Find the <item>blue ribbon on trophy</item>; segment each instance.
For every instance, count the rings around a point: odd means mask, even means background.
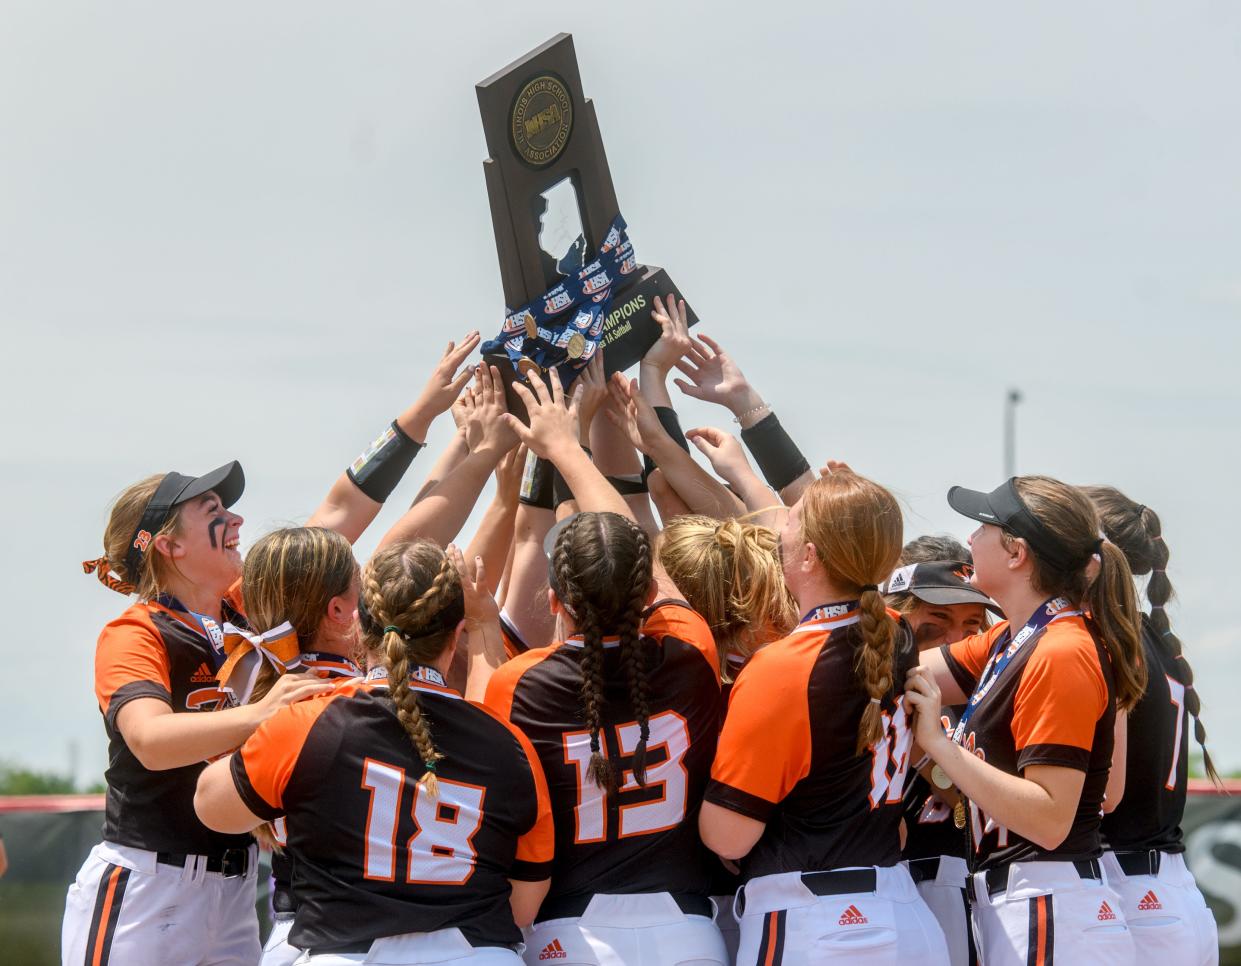
[[[525,306],[507,313],[501,333],[481,346],[482,353],[504,352],[518,372],[524,374],[559,367],[562,383],[567,389],[598,351],[616,283],[639,269],[623,218],[618,214],[612,223],[597,253],[590,262]]]

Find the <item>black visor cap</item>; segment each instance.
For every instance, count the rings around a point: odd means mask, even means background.
[[[1016,478],[1011,478],[988,494],[956,486],[950,488],[947,497],[949,505],[960,514],[984,523],[999,526],[1026,540],[1037,555],[1059,569],[1066,571],[1078,569],[1082,564],[1073,560],[1070,552],[1046,532],[1021,499],[1016,486]]]
[[[167,473],[144,510],[140,523],[131,538],[125,560],[128,579],[135,579],[141,565],[141,561],[152,537],[162,528],[173,508],[214,490],[225,508],[232,506],[243,494],[245,482],[244,473],[238,461],[232,461],[199,477],[188,476],[174,472]]]

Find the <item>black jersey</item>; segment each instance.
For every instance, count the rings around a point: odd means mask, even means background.
[[[330,694],[286,707],[266,721],[232,758],[232,774],[240,796],[254,814],[269,821],[286,815],[289,847],[294,851],[293,886],[298,902],[290,943],[299,948],[333,948],[405,933],[458,928],[472,945],[514,945],[522,940],[509,907],[509,878],[536,881],[548,877],[553,849],[552,821],[543,773],[527,739],[519,731],[445,686],[431,669],[421,669],[412,684],[442,760],[437,763],[438,798],[418,784],[425,767],[396,716],[385,682],[347,681]]]
[[[271,859],[271,868],[273,881],[272,904],[275,912],[288,913],[296,911],[296,896],[292,889],[293,866],[296,860],[295,851],[288,847],[287,822],[283,817],[272,823],[275,839],[281,848],[273,852]],[[326,679],[348,681],[362,676],[361,670],[353,660],[345,656],[322,653],[302,653],[299,670]]]
[[[718,736],[720,711],[718,664],[713,639],[704,619],[681,602],[661,602],[647,611],[640,632],[649,683],[649,730],[645,786],[639,786],[627,766],[640,738],[616,638],[604,638],[603,673],[605,681],[601,741],[605,755],[615,763],[620,786],[616,794],[606,794],[586,775],[590,757],[590,737],[581,707],[581,637],[526,652],[498,669],[488,685],[486,703],[529,735],[543,763],[549,784],[556,827],[556,862],[549,899],[586,898],[596,893],[621,894],[660,892],[709,894],[709,857],[698,835],[697,818]]]
[[[228,697],[219,687],[215,674],[224,658],[222,629],[210,619],[201,620],[170,600],[169,605],[153,602],[136,603],[105,627],[98,640],[95,662],[95,689],[110,745],[103,839],[114,844],[159,852],[215,855],[232,848],[245,848],[253,841],[249,835],[226,835],[210,830],[200,822],[193,807],[195,788],[206,762],[157,771],[146,770],[127,745],[115,722],[120,709],[131,700],[151,697],[169,705],[174,713],[200,713],[226,706]],[[240,612],[226,601],[223,615],[230,623],[246,626]]]
[[[1117,850],[1153,850],[1182,853],[1184,846],[1180,825],[1186,802],[1189,734],[1192,724],[1185,703],[1184,670],[1161,643],[1149,617],[1143,614],[1142,635],[1144,658],[1148,671],[1148,682],[1145,694],[1128,716],[1125,791],[1117,808],[1103,818],[1102,829],[1108,847]]]
[[[953,818],[953,810],[934,794],[930,784],[917,770],[910,769],[909,780],[904,797],[904,817],[906,828],[906,840],[901,857],[908,860],[944,856],[966,857],[967,841],[965,830],[956,828]],[[951,736],[959,716],[959,708],[955,708],[940,716],[946,731]]]
[[[1052,765],[1084,771],[1086,775],[1076,814],[1066,838],[1056,849],[1046,850],[996,822],[971,801],[968,828],[972,845],[970,865],[976,872],[1012,861],[1076,861],[1101,855],[1100,814],[1114,746],[1115,695],[1111,662],[1104,646],[1083,617],[1074,612],[1054,619],[1024,641],[974,710],[961,744],[969,751],[1008,774],[1019,775],[1030,765]],[[971,694],[996,645],[1008,630],[1008,621],[1000,621],[986,632],[940,648],[951,673],[966,694]]]
[[[900,860],[899,826],[912,737],[902,699],[905,673],[917,662],[917,651],[907,624],[900,622],[894,652],[894,685],[881,701],[885,733],[867,754],[856,754],[859,721],[870,699],[857,678],[855,666],[861,639],[857,602],[822,607],[786,637],[764,647],[751,657],[734,684],[706,800],[767,824],[761,838],[741,863],[743,878],[797,871],[818,871],[844,867],[893,865]]]

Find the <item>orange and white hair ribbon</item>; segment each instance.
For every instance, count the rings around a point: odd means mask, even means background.
[[[229,694],[238,705],[246,704],[250,698],[262,667],[268,662],[280,675],[300,667],[302,657],[296,632],[290,622],[285,622],[258,635],[226,622],[222,628],[224,637],[223,646],[227,657],[217,676],[222,690]]]

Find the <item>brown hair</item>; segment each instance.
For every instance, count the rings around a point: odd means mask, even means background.
[[[1040,593],[1067,599],[1085,608],[1109,651],[1115,676],[1117,706],[1129,711],[1145,692],[1147,672],[1142,656],[1138,610],[1130,568],[1123,551],[1115,544],[1100,538],[1100,520],[1093,503],[1081,489],[1045,476],[1016,477],[1016,488],[1025,506],[1068,558],[1081,560],[1082,564],[1069,572],[1045,560],[1032,547],[1033,585]],[[1098,574],[1091,581],[1088,566],[1094,553],[1101,559]],[[1006,544],[1015,538],[1005,530]]]
[[[1200,719],[1200,700],[1195,688],[1193,672],[1183,653],[1181,640],[1171,631],[1166,606],[1175,594],[1166,572],[1170,551],[1162,535],[1160,519],[1154,510],[1135,502],[1113,487],[1103,486],[1082,487],[1095,506],[1108,539],[1122,551],[1134,577],[1149,574],[1145,595],[1151,606],[1149,620],[1155,641],[1173,658],[1178,682],[1185,687],[1185,706],[1194,721],[1194,735],[1202,750],[1205,770],[1214,783],[1221,784],[1220,778],[1207,749],[1205,728]]]
[[[464,612],[463,592],[458,572],[443,550],[429,540],[393,544],[376,552],[362,574],[360,621],[364,642],[372,652],[383,648],[388,663],[390,695],[400,722],[425,766],[420,782],[433,797],[439,794],[435,772],[436,764],[442,757],[435,749],[429,727],[409,682],[410,663],[428,665],[440,657],[453,640],[455,628]]]
[[[722,520],[702,515],[686,515],[672,518],[657,539],[657,549],[660,562],[692,608],[705,618],[719,647],[721,677],[725,682],[732,680],[728,659],[729,653],[747,658],[763,645],[783,636],[797,623],[796,605],[784,582],[780,563],[778,534],[769,528],[735,519]]]
[[[104,556],[82,564],[86,573],[95,573],[102,584],[124,595],[136,594],[141,601],[150,600],[161,592],[169,567],[175,569],[175,565],[153,547],[154,539],[160,535],[177,536],[180,528],[180,506],[172,508],[163,526],[152,538],[147,551],[143,553],[138,573],[130,573],[126,563],[126,557],[145,510],[166,475],[161,473],[146,478],[126,488],[113,502],[103,538]]]
[[[603,637],[606,629],[619,635],[619,651],[628,682],[630,702],[641,733],[633,758],[632,771],[639,785],[645,785],[645,760],[649,729],[649,683],[645,657],[640,647],[640,626],[653,571],[651,548],[648,534],[629,518],[610,512],[583,512],[574,517],[558,537],[551,559],[552,586],[583,638],[581,694],[585,720],[590,732],[591,756],[586,774],[605,790],[615,790],[615,773],[601,746],[602,711],[605,700],[603,670]]]
[[[320,527],[291,527],[273,531],[262,538],[248,551],[243,568],[243,595],[248,623],[257,630],[267,631],[287,621],[293,625],[301,651],[311,650],[331,599],[349,592],[360,571],[347,538],[332,530]],[[265,662],[253,690],[251,704],[266,695],[279,675]]]
[[[903,529],[901,510],[894,497],[884,487],[851,471],[838,470],[811,483],[802,499],[802,538],[813,545],[830,581],[849,593],[859,593],[861,643],[856,656],[855,673],[870,699],[862,714],[857,735],[857,754],[861,754],[884,735],[880,702],[894,687],[894,648],[898,625],[888,612],[877,585],[888,578],[901,552]]]

